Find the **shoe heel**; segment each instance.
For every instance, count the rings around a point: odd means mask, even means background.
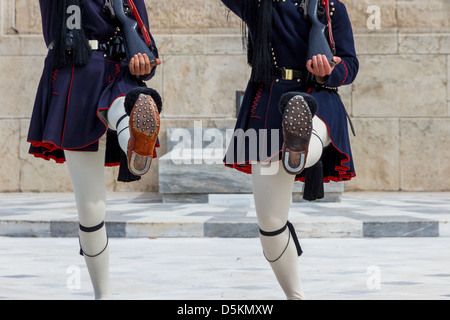
[[[138,176],[141,176],[147,173],[151,167],[152,159],[151,157],[142,156],[133,152],[131,155],[130,162],[129,161],[130,171],[134,174]],[[143,169],[139,169],[135,167],[135,163],[140,160],[140,161],[144,160],[145,162],[145,166],[144,164]],[[146,159],[141,159],[144,158]]]
[[[306,162],[307,150],[298,152],[287,149],[283,153],[283,165],[285,169],[289,174],[296,175],[300,174],[305,168]],[[298,158],[299,160],[299,165],[295,167],[292,167],[289,163],[290,158],[291,160],[291,156],[292,154],[292,158]]]

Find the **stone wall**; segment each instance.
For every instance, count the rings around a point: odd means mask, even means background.
[[[357,82],[342,90],[342,96],[355,125],[358,136],[351,138],[358,177],[347,185],[348,190],[379,191],[446,191],[450,190],[450,107],[450,0],[346,0],[346,4],[353,24],[361,69]],[[166,128],[194,127],[194,120],[201,120],[204,127],[233,128],[235,119],[235,91],[244,89],[249,73],[241,42],[239,21],[225,9],[219,0],[147,0],[151,15],[151,29],[159,47],[163,63],[156,77],[148,83],[162,94],[165,106],[160,154],[165,154]],[[35,93],[40,76],[46,51],[40,32],[40,16],[37,0],[0,0],[0,95],[2,99],[0,106],[0,147],[3,151],[0,164],[0,191],[70,191],[71,186],[66,167],[34,158],[27,154],[26,136]],[[154,161],[154,170],[140,182],[128,185],[115,182],[117,169],[106,168],[108,190],[158,191],[158,161]],[[369,9],[380,9],[380,28],[371,30],[374,12]]]

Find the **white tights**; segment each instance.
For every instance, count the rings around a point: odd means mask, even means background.
[[[104,170],[105,152],[105,140],[101,139],[98,152],[85,152],[65,151],[66,159],[74,191],[78,211],[79,221],[81,225],[87,228],[91,228],[99,225],[105,220],[106,206],[106,196]],[[109,276],[109,250],[107,247],[108,240],[105,225],[101,229],[95,232],[84,232],[79,229],[80,245],[84,253],[85,259],[94,289],[96,299],[110,299]]]
[[[65,155],[74,191],[77,207],[80,225],[86,228],[92,228],[100,225],[105,220],[106,208],[106,195],[104,170],[106,146],[106,134],[99,142],[99,148],[98,152],[87,152],[65,151]],[[105,225],[95,232],[86,232],[79,230],[80,243],[90,275],[94,290],[96,299],[110,299],[111,297],[109,278],[109,258],[108,239]],[[128,142],[130,136],[128,128],[128,117],[124,118],[116,129],[116,124],[121,117],[125,115],[124,104],[124,96],[116,100],[108,111],[107,116],[110,128],[118,132],[123,131],[119,136],[119,144],[126,154]]]
[[[255,205],[260,229],[267,232],[274,232],[283,228],[287,224],[289,213],[295,176],[288,174],[278,161],[271,164],[256,163],[252,165],[252,176]],[[305,298],[302,288],[299,269],[297,249],[294,242],[291,238],[289,227],[284,232],[276,236],[268,236],[260,235],[261,242],[265,255],[271,266],[279,283],[289,300],[302,300]],[[310,143],[306,166],[310,167],[319,161],[323,151],[323,147],[331,143],[327,127],[319,118],[313,117],[313,127],[317,136],[313,133]]]
[[[119,134],[118,136],[119,144],[122,150],[127,154],[128,142],[130,137],[130,133],[128,129],[129,127],[129,117],[127,116],[122,119],[125,114],[124,105],[125,97],[123,96],[116,99],[112,104],[107,114],[108,125],[110,129],[115,131]]]

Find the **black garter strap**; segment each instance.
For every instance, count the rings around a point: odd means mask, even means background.
[[[302,256],[303,252],[299,242],[294,226],[288,221],[284,227],[276,231],[271,232],[267,232],[265,231],[260,229],[260,231],[261,235],[269,237],[277,236],[284,232],[288,227],[289,229],[289,237],[288,242],[285,248],[281,254],[277,259],[273,260],[269,260],[265,254],[264,252],[264,254],[267,260],[272,263],[278,261],[284,254],[288,247],[289,246],[291,237],[292,237],[297,250],[298,256]]]
[[[116,128],[118,128],[120,123],[126,118],[129,116],[126,114],[125,114],[117,121]],[[121,131],[117,133],[117,136],[120,136],[121,133],[130,128],[128,127],[130,126],[126,126],[126,127],[121,130]]]
[[[117,122],[116,124],[116,128],[118,128],[118,127],[121,122],[122,121],[129,116],[126,114],[124,114]]]
[[[92,227],[86,227],[79,224],[79,229],[84,232],[88,233],[92,233],[98,231],[104,227],[105,226],[105,222],[103,220],[103,222],[96,226]],[[99,253],[95,255],[89,255],[84,252],[81,244],[81,240],[79,239],[80,250],[80,254],[81,256],[85,256],[91,258],[93,258],[101,255],[108,247],[109,241],[108,237],[107,236],[107,242],[105,248]]]
[[[88,227],[82,226],[80,223],[79,226],[80,230],[84,232],[89,233],[95,232],[101,229],[105,224],[105,222],[104,221],[99,224],[99,225],[92,227]]]
[[[260,228],[260,233],[264,236],[271,237],[276,236],[282,233],[286,230],[287,226],[287,223],[284,227],[279,230],[272,232],[268,232],[264,231],[261,229]]]
[[[320,141],[322,145],[322,147],[323,149],[324,145],[323,141],[319,135],[318,135],[317,131],[313,129],[312,134],[314,134]]]
[[[299,242],[294,226],[288,220],[287,225],[294,240],[295,245],[297,249],[298,256],[301,256],[303,253],[303,251]]]

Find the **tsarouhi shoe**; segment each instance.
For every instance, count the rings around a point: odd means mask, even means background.
[[[311,138],[313,128],[312,119],[317,110],[317,102],[313,97],[306,93],[294,92],[290,92],[282,95],[279,106],[281,114],[283,115],[282,124],[284,140],[282,151],[282,160],[283,166],[288,173],[294,175],[300,174],[305,168],[308,152],[309,143]]]
[[[141,176],[145,174],[149,171],[151,165],[158,136],[160,129],[161,98],[155,90],[148,88],[140,87],[130,91],[127,95],[125,101],[125,109],[130,118],[129,122],[130,136],[127,153],[129,171],[130,170],[134,175]]]

